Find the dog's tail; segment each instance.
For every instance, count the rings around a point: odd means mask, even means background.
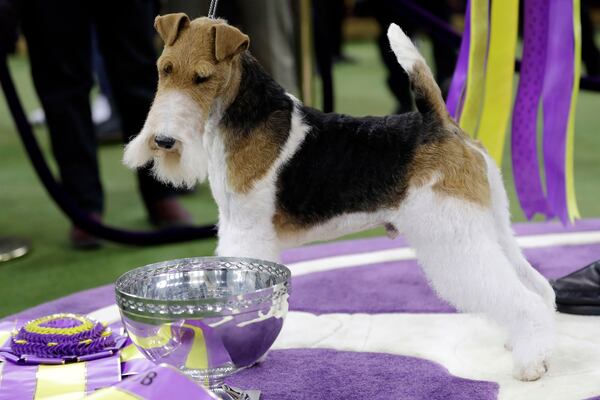
[[[409,76],[415,95],[415,101],[418,111],[425,116],[432,118],[438,122],[442,123],[450,118],[448,114],[439,88],[433,77],[431,72],[424,59],[410,39],[397,24],[390,24],[387,34],[390,45],[399,63]]]

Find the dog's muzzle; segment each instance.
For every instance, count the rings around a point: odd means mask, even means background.
[[[161,135],[157,135],[154,140],[156,145],[160,148],[168,150],[172,148],[175,144],[176,140],[170,137]]]

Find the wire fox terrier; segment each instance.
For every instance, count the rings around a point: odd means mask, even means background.
[[[278,261],[282,249],[317,240],[325,240],[383,225],[391,237],[402,232],[416,251],[420,265],[438,295],[462,311],[486,314],[508,330],[515,366],[515,376],[522,380],[536,380],[546,372],[546,361],[554,341],[554,293],[547,280],[531,267],[518,247],[511,228],[507,198],[499,170],[480,144],[470,139],[449,116],[439,90],[426,63],[409,38],[393,23],[387,31],[392,50],[413,84],[417,111],[391,116],[358,118],[336,114],[326,114],[305,106],[279,86],[248,52],[249,37],[220,19],[200,18],[192,21],[184,14],[170,14],[156,18],[155,26],[166,45],[157,65],[160,77],[157,94],[141,133],[125,147],[124,163],[135,169],[152,161],[154,174],[161,180],[180,186],[192,186],[208,178],[219,212],[217,255],[242,256]]]

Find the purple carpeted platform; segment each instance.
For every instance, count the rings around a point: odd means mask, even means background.
[[[380,353],[347,352],[318,349],[273,350],[262,365],[248,370],[232,379],[231,383],[247,388],[262,388],[264,399],[387,399],[391,398],[412,399],[492,399],[497,397],[498,385],[494,382],[484,382],[459,378],[452,375],[442,366],[423,359]],[[293,291],[290,300],[290,310],[309,312],[315,314],[340,313],[446,313],[455,311],[449,305],[437,298],[428,285],[415,260],[406,260],[372,264],[305,274],[292,279]],[[580,268],[600,258],[600,243],[531,248],[524,252],[534,266],[548,278],[557,278]],[[406,246],[402,238],[393,241],[386,238],[375,238],[315,245],[287,251],[283,257],[284,263],[291,264],[298,262],[336,256],[390,249]],[[114,303],[113,286],[109,285],[82,292],[26,310],[10,318],[28,319],[55,312],[87,313]],[[600,231],[600,220],[579,221],[574,227],[564,228],[556,223],[518,224],[514,229],[521,236],[573,232]]]
[[[290,299],[290,310],[311,312],[316,314],[342,312],[386,313],[401,312],[429,313],[434,312],[454,312],[453,308],[436,296],[429,287],[415,260],[406,260],[313,273],[293,278],[293,294]],[[526,256],[534,266],[548,278],[554,279],[574,271],[600,258],[600,243],[580,245],[556,246],[525,250]],[[335,256],[391,249],[406,246],[404,239],[373,238],[308,246],[286,251],[283,256],[284,264]],[[79,293],[29,309],[14,316],[20,318],[30,318],[61,310],[67,310],[78,313],[86,313],[112,303],[114,299],[112,284]],[[524,224],[515,224],[515,232],[520,236],[600,230],[600,220],[583,220],[566,229],[556,222]]]
[[[496,383],[464,379],[453,376],[444,368],[438,364],[418,358],[377,353],[346,352],[321,349],[274,350],[267,356],[267,361],[226,380],[233,386],[248,388],[261,388],[263,395],[260,400],[306,399],[317,400],[343,399],[348,400],[389,400],[394,399],[413,400],[491,400],[497,397],[498,387]]]

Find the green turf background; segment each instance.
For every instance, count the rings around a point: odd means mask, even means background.
[[[130,247],[107,243],[101,250],[89,252],[71,250],[67,240],[69,223],[52,202],[38,181],[19,141],[3,96],[0,100],[0,235],[16,235],[30,238],[34,249],[26,257],[0,265],[0,317],[73,292],[113,282],[124,271],[147,263],[174,258],[212,254],[215,246],[214,240],[146,248]],[[335,86],[338,111],[354,115],[384,115],[394,110],[394,103],[384,83],[385,72],[380,62],[376,47],[370,43],[354,43],[347,46],[347,53],[357,62],[337,66],[335,72]],[[599,129],[600,95],[582,91],[577,109],[575,148],[575,180],[580,209],[583,217],[600,216],[599,186],[600,180],[600,133]],[[120,162],[122,146],[103,146],[100,151],[100,160],[106,195],[106,222],[125,227],[140,229],[149,229],[136,187],[133,173],[125,169]],[[10,66],[27,110],[35,109],[38,105],[29,75],[29,67],[25,57],[12,57]],[[183,202],[192,212],[198,222],[205,223],[215,220],[216,207],[206,186],[202,186],[192,195],[184,197]],[[522,220],[523,216],[515,200],[510,161],[505,157],[503,171],[511,199],[511,207],[515,220]],[[39,140],[48,151],[47,131],[41,128],[36,131]],[[364,236],[382,233],[377,230],[358,235]],[[48,160],[54,169],[52,158],[48,156]]]

